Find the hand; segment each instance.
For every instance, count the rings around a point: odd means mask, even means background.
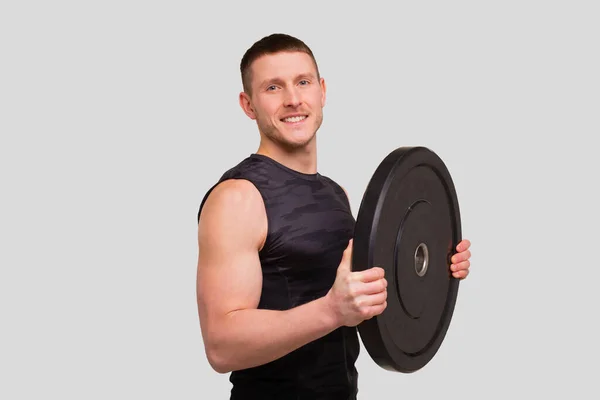
[[[381,268],[375,267],[362,271],[352,271],[351,266],[353,240],[350,240],[338,267],[335,281],[327,296],[338,325],[345,326],[355,326],[364,321],[382,313],[387,305],[387,282],[384,276],[386,272]]]
[[[452,276],[459,279],[465,279],[469,273],[471,253],[469,249],[471,245],[470,241],[465,239],[458,244],[456,248],[457,253],[452,256],[451,260],[451,264],[450,268],[452,272]]]

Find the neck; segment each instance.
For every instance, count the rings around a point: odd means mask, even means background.
[[[310,143],[306,144],[305,146],[294,148],[284,148],[283,146],[275,144],[267,140],[261,139],[260,145],[256,153],[267,156],[284,165],[291,169],[307,174],[313,174],[317,172],[316,138],[313,138]]]

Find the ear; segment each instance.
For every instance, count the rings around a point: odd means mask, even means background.
[[[326,102],[326,84],[324,78],[320,78],[320,84],[322,92],[322,100],[321,98],[322,104],[322,108],[325,106]]]
[[[250,118],[254,120],[256,119],[256,115],[252,106],[252,104],[250,98],[248,94],[242,91],[239,95],[239,103],[242,109],[246,115]]]

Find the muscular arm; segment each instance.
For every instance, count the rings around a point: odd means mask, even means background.
[[[266,236],[267,222],[263,201],[255,187],[249,182],[242,180],[231,180],[222,183],[213,190],[203,208],[200,219],[198,235],[199,250],[197,284],[197,296],[200,321],[205,349],[210,365],[218,372],[222,373],[257,366],[279,358],[307,343],[325,335],[340,326],[326,296],[287,311],[261,310],[257,309],[261,293],[262,277],[258,254]]]

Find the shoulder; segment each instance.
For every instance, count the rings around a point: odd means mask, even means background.
[[[207,203],[218,201],[223,202],[228,204],[232,202],[238,204],[241,202],[249,202],[251,203],[257,199],[260,199],[259,193],[254,184],[247,179],[237,178],[226,178],[214,186],[207,198]]]
[[[246,179],[225,179],[212,188],[208,194],[199,215],[199,232],[202,239],[203,235],[217,236],[240,237],[246,240],[262,242],[262,236],[266,235],[266,213],[262,196],[254,184]]]
[[[344,196],[348,201],[349,199],[349,195],[346,189],[340,184],[333,179],[325,175],[321,175],[324,181],[325,181],[332,186],[337,193]]]
[[[342,190],[344,193],[347,199],[348,201],[349,199],[349,195],[347,191],[343,186],[339,185]]]
[[[228,169],[222,174],[219,178],[205,193],[200,203],[197,218],[199,223],[201,213],[210,196],[212,204],[215,202],[215,197],[219,197],[218,201],[228,201],[230,196],[243,196],[248,194],[255,195],[260,192],[258,187],[261,183],[261,179],[264,174],[261,174],[260,167],[255,159],[249,156]],[[225,196],[224,200],[221,196]],[[251,182],[254,186],[252,188]]]
[[[222,181],[215,185],[207,195],[203,207],[200,217],[200,220],[206,219],[209,214],[228,212],[232,215],[239,215],[249,211],[256,212],[264,207],[262,197],[254,184],[246,179],[229,178]]]

